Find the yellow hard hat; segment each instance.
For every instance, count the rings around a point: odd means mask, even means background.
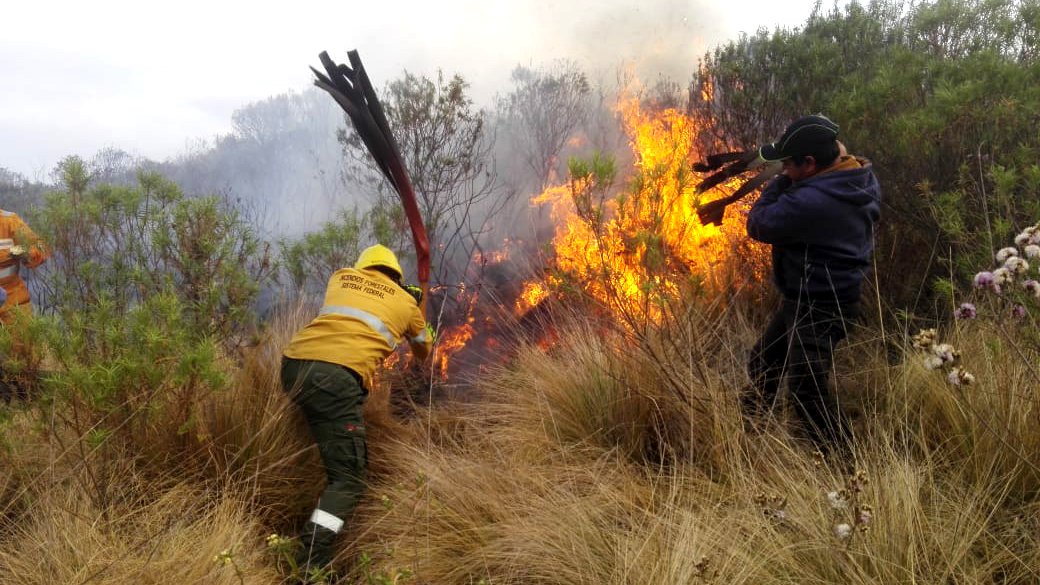
[[[387,247],[379,244],[376,244],[365,249],[359,256],[354,267],[356,269],[364,269],[379,266],[392,270],[396,275],[398,279],[403,278],[403,272],[394,252]]]

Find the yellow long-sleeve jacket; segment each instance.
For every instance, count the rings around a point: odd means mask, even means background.
[[[375,373],[386,357],[396,349],[399,340],[406,339],[419,360],[424,360],[432,350],[433,338],[427,331],[426,324],[415,299],[391,278],[377,270],[367,269],[342,268],[334,273],[330,279],[322,307],[317,317],[295,335],[283,354],[289,358],[329,362],[347,367],[359,374],[366,389],[371,389]]]
[[[0,210],[0,284],[7,293],[7,300],[0,309],[0,322],[7,322],[10,318],[10,311],[16,308],[31,312],[30,298],[27,285],[18,273],[21,267],[35,268],[41,264],[50,256],[50,252],[39,238],[16,213]],[[11,255],[11,251],[16,245],[22,247],[26,253],[20,258]]]

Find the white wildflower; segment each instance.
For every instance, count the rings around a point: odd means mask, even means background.
[[[853,531],[852,526],[847,523],[839,523],[834,528],[834,533],[836,537],[840,540],[846,540],[851,537]]]
[[[953,367],[947,376],[947,379],[950,384],[958,386],[965,386],[974,383],[975,379],[974,375],[960,367]]]
[[[1024,253],[1027,258],[1035,258],[1040,256],[1040,245],[1032,244],[1025,246]]]
[[[1026,228],[1019,234],[1015,238],[1015,244],[1020,246],[1024,244],[1036,244],[1040,243],[1040,226],[1034,225]]]
[[[939,358],[942,364],[949,364],[955,362],[959,358],[960,354],[953,346],[947,343],[943,343],[932,346],[932,352],[935,357]]]
[[[1009,284],[1013,282],[1013,276],[1012,271],[1005,267],[1001,267],[993,271],[994,283],[999,286]]]
[[[944,362],[941,358],[937,356],[932,355],[924,358],[923,363],[926,369],[931,370],[936,370],[942,367]]]
[[[1024,274],[1029,268],[1029,263],[1021,257],[1014,256],[1007,259],[1003,267],[1015,274]]]
[[[847,501],[844,494],[838,491],[832,491],[827,494],[828,502],[833,509],[840,510],[847,508]]]
[[[1005,247],[998,251],[995,256],[997,263],[1003,264],[1008,258],[1018,256],[1019,252],[1017,248],[1013,247]]]

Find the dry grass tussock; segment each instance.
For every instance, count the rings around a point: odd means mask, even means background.
[[[319,460],[301,419],[279,387],[280,352],[292,331],[308,318],[308,308],[300,306],[282,318],[264,343],[247,350],[225,389],[201,396],[194,409],[193,425],[180,433],[155,430],[169,423],[152,411],[153,424],[141,425],[143,437],[174,436],[184,448],[178,453],[169,445],[140,444],[132,448],[101,442],[54,424],[48,401],[5,410],[0,457],[0,510],[7,521],[0,525],[0,583],[207,583],[238,582],[279,583],[275,559],[264,540],[272,532],[287,532],[298,524],[299,516],[310,510],[323,485]],[[231,551],[232,559],[213,560],[223,551]]]
[[[903,430],[906,439],[944,470],[964,477],[965,481],[980,482],[993,477],[999,478],[1012,498],[1026,501],[1040,494],[1040,375],[1035,354],[1029,351],[1017,340],[986,322],[959,323],[945,338],[961,353],[960,364],[975,374],[976,382],[967,386],[949,385],[944,374],[926,369],[922,355],[912,355],[888,390],[883,411],[886,426]]]
[[[203,583],[270,583],[278,581],[277,572],[252,542],[263,529],[258,519],[244,502],[217,490],[205,490],[188,482],[160,487],[125,468],[105,508],[100,510],[88,495],[72,486],[47,485],[32,494],[33,503],[16,522],[4,532],[4,546],[0,548],[0,572],[4,583],[42,585],[55,583],[140,584]],[[223,553],[234,561],[230,570],[213,560]]]
[[[511,363],[479,379],[480,400],[419,410],[409,419],[391,416],[386,392],[375,392],[368,404],[372,487],[347,529],[338,563],[349,583],[493,584],[714,583],[1040,583],[1040,502],[1037,497],[1037,382],[1028,364],[980,327],[959,331],[956,342],[979,380],[973,387],[951,387],[906,347],[907,359],[892,366],[886,342],[870,331],[858,331],[838,356],[842,399],[855,407],[857,439],[851,454],[821,460],[782,416],[754,432],[744,430],[735,395],[744,382],[741,361],[756,330],[735,315],[691,315],[673,321],[672,329],[642,336],[589,327],[587,320],[556,324],[565,334],[550,351],[524,346]],[[305,516],[322,486],[317,461],[306,432],[277,385],[279,349],[308,315],[304,307],[281,321],[268,340],[247,357],[230,389],[201,406],[206,422],[198,428],[205,461],[183,469],[167,460],[159,470],[130,457],[105,461],[113,480],[102,503],[86,489],[92,467],[69,457],[63,463],[23,413],[8,422],[0,489],[9,502],[0,539],[0,572],[14,583],[278,583],[286,572],[264,542],[269,533],[291,534]]]

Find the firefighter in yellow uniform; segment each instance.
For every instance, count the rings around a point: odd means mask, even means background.
[[[364,490],[367,471],[367,458],[363,406],[375,374],[385,358],[395,350],[399,340],[407,339],[417,360],[424,361],[432,349],[433,334],[419,310],[420,297],[415,288],[401,285],[402,270],[394,253],[386,246],[376,245],[363,250],[353,268],[343,268],[332,274],[319,315],[296,334],[284,352],[281,373],[282,386],[303,412],[318,447],[327,475],[327,487],[301,533],[302,548],[297,560],[304,574],[312,567],[325,568],[333,558],[335,540]]]
[[[19,274],[22,266],[33,269],[43,263],[49,256],[49,252],[36,235],[16,213],[0,210],[0,286],[6,294],[6,300],[0,308],[0,322],[7,324],[12,321],[17,310],[24,311],[31,314],[31,308],[29,292],[25,282]]]
[[[28,287],[20,274],[21,267],[35,268],[47,260],[50,253],[40,240],[17,214],[0,209],[0,326],[7,327],[11,325],[19,314],[31,315],[32,311]],[[0,399],[6,402],[17,396],[25,398],[25,390],[17,380],[8,375],[7,367],[0,367]],[[29,353],[32,349],[16,339],[12,352],[19,354]]]

